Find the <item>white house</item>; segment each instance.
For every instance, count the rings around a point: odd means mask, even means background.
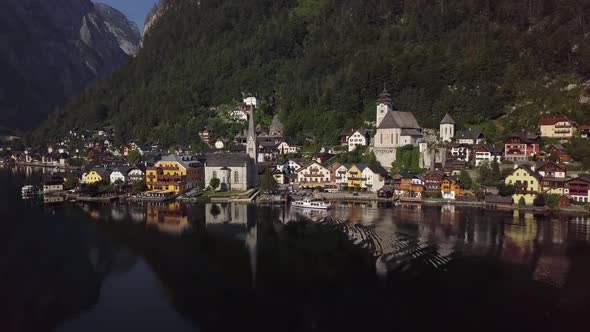
[[[335,170],[335,179],[336,185],[340,188],[349,186],[348,185],[348,169],[353,165],[351,164],[344,164],[339,167],[339,168]]]
[[[472,151],[470,146],[466,144],[452,144],[449,148],[449,153],[451,158],[461,161],[469,161],[471,157]]]
[[[330,184],[330,180],[331,176],[330,170],[320,164],[316,162],[313,162],[303,167],[297,171],[298,182],[301,187],[323,187]]]
[[[291,142],[283,141],[277,147],[279,154],[283,155],[288,154],[295,153],[299,152],[302,148],[301,144],[295,142]]]
[[[368,189],[369,191],[376,192],[381,189],[385,186],[385,181],[389,176],[388,172],[384,168],[380,166],[369,165],[363,169],[362,173],[362,177],[365,179],[362,185],[363,187]]]
[[[470,130],[466,130],[458,131],[455,137],[456,142],[460,144],[467,144],[471,145],[480,144],[484,144],[486,140],[484,135],[481,131],[468,129]]]
[[[229,114],[230,119],[237,122],[246,122],[248,119],[248,112],[242,107],[238,107]]]
[[[360,130],[356,130],[353,134],[348,137],[348,151],[350,152],[355,150],[357,146],[365,146],[369,144],[369,138],[367,130],[362,129]]]
[[[243,99],[243,103],[248,106],[253,106],[254,108],[258,108],[257,107],[258,102],[256,97],[254,97],[250,96],[252,97],[247,97]]]
[[[478,167],[485,163],[491,164],[494,159],[500,164],[502,160],[502,150],[493,146],[480,145],[474,148],[475,160],[475,166]]]
[[[278,170],[283,173],[286,174],[296,173],[298,170],[304,166],[301,162],[291,159],[279,165],[277,165],[277,170]]]
[[[127,182],[132,183],[141,182],[145,181],[145,171],[140,167],[131,167],[128,172],[127,175]]]
[[[129,168],[120,168],[122,167],[114,169],[111,173],[110,173],[109,179],[110,177],[110,183],[113,184],[117,182],[118,181],[122,181],[120,182],[125,183],[127,182],[128,172]]]

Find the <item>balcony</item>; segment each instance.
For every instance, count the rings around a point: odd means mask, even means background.
[[[569,123],[565,124],[557,124],[556,123],[555,128],[572,128],[572,125]]]

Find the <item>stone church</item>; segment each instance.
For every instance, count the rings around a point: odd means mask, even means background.
[[[407,145],[413,145],[417,146],[423,136],[422,129],[418,124],[413,114],[409,112],[403,112],[397,111],[390,94],[384,89],[377,99],[376,128],[377,128],[374,140],[373,151],[383,167],[390,168],[392,163],[395,161],[397,148]]]
[[[246,144],[246,153],[240,152],[219,152],[206,155],[205,170],[205,186],[208,186],[212,178],[216,178],[220,180],[220,185],[217,189],[223,191],[239,190],[244,191],[258,186],[259,180],[257,163],[258,145],[254,119],[254,110],[251,106],[248,122],[249,121]]]

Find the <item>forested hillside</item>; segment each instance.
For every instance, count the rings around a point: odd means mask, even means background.
[[[464,125],[484,123],[485,130],[499,133],[523,127],[533,128],[539,117],[546,115],[566,115],[577,121],[590,123],[590,104],[585,104],[584,82],[590,80],[590,1],[582,0],[286,0],[208,0],[192,1],[168,0],[166,12],[151,29],[138,56],[110,79],[85,92],[78,101],[53,116],[38,132],[46,137],[74,127],[93,127],[105,124],[113,125],[127,138],[136,138],[168,144],[197,141],[197,130],[207,124],[222,133],[226,130],[212,108],[238,101],[244,92],[256,95],[265,102],[259,115],[263,120],[278,112],[285,125],[286,133],[292,137],[312,134],[325,143],[335,142],[341,130],[374,119],[374,100],[385,84],[395,99],[398,109],[415,113],[422,126],[435,126],[447,111]]]

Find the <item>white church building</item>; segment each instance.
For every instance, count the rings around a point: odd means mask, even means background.
[[[383,167],[390,168],[392,163],[395,161],[397,148],[407,145],[418,145],[423,136],[422,129],[417,122],[413,114],[409,112],[396,111],[390,94],[384,89],[377,100],[377,105],[376,124],[377,130],[374,139],[373,150],[378,160]]]

